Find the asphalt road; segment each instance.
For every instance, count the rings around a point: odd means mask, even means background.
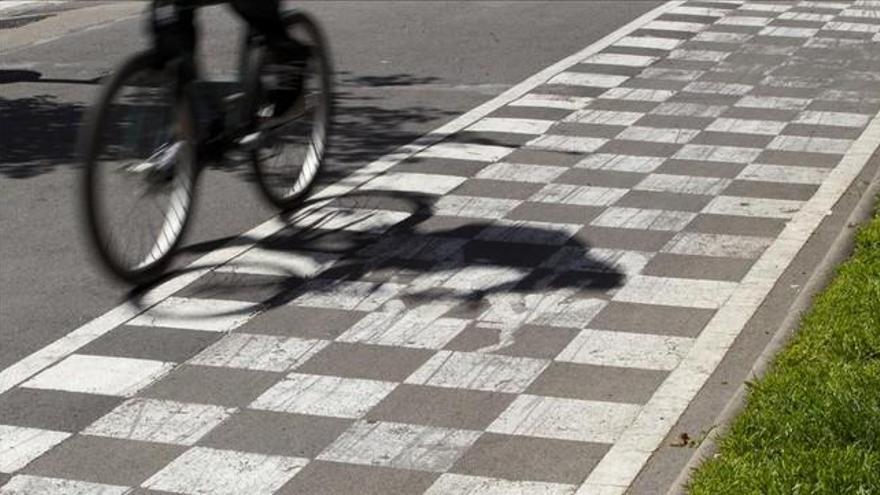
[[[78,27],[96,23],[95,2],[77,1],[46,12],[54,16],[29,25],[0,30],[0,192],[0,370],[6,367],[112,307],[127,295],[127,288],[104,276],[90,261],[82,240],[77,208],[79,171],[72,153],[80,116],[98,90],[95,81],[128,55],[146,46],[141,18],[127,18],[143,9],[143,2],[105,2],[116,10],[95,29],[78,33]],[[658,4],[650,1],[614,2],[330,2],[303,2],[323,23],[331,41],[341,99],[339,133],[330,170],[350,170],[369,162],[454,118],[535,72],[597,40]],[[215,172],[204,175],[198,209],[187,241],[192,245],[233,236],[273,215],[239,171]],[[217,78],[229,77],[234,59],[239,23],[224,7],[203,9],[200,16],[206,68]],[[26,44],[69,32],[73,33],[34,47]]]

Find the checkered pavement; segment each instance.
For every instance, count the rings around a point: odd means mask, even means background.
[[[825,181],[880,108],[880,1],[753,2],[709,0],[686,2],[550,79],[547,83],[443,141],[398,164],[349,195],[299,217],[288,228],[0,396],[0,494],[84,493],[291,494],[297,493],[570,494],[589,476],[599,480],[588,493],[621,493],[626,487],[602,461],[621,439],[672,372],[682,365],[700,334],[795,215]]]

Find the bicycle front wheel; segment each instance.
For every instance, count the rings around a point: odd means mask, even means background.
[[[177,89],[177,74],[172,67],[155,68],[151,53],[143,53],[130,58],[107,83],[84,125],[81,142],[84,165],[86,222],[95,250],[104,264],[114,275],[129,283],[148,282],[161,274],[169,262],[174,249],[181,239],[191,212],[197,175],[195,123],[189,99]]]
[[[253,156],[257,180],[264,195],[272,204],[282,209],[293,208],[306,197],[317,179],[325,159],[332,118],[332,66],[327,42],[317,23],[305,13],[295,11],[286,14],[284,18],[290,37],[309,50],[304,67],[288,66],[279,68],[277,63],[270,62],[263,52],[253,58],[251,73],[255,76],[250,89],[255,97],[253,107],[257,122],[258,144]],[[293,81],[300,91],[292,93],[284,89],[285,81]]]

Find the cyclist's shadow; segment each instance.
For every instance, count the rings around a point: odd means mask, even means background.
[[[590,246],[569,231],[528,223],[512,225],[436,214],[434,205],[438,197],[403,192],[371,190],[359,191],[336,197],[316,208],[305,205],[304,212],[290,214],[285,219],[288,225],[267,239],[237,238],[228,242],[215,241],[184,247],[183,251],[194,253],[213,251],[220,245],[251,244],[261,252],[259,256],[244,255],[222,265],[206,266],[198,263],[169,273],[163,280],[172,279],[193,270],[211,269],[208,275],[199,278],[183,291],[187,297],[251,300],[254,305],[232,312],[267,311],[289,304],[305,294],[338,292],[346,282],[370,282],[377,290],[383,281],[406,287],[395,297],[409,308],[441,301],[453,301],[466,311],[478,312],[484,309],[486,300],[495,296],[541,294],[561,290],[570,295],[605,298],[625,280],[624,268],[607,261],[608,256],[597,256]],[[147,306],[151,287],[141,287],[131,291],[130,301]],[[285,258],[297,258],[297,263],[284,262]],[[205,316],[220,316],[223,312],[218,311]],[[272,274],[254,277],[253,273]]]

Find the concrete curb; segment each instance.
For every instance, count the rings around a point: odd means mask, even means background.
[[[843,228],[790,307],[789,313],[765,348],[756,360],[749,373],[750,380],[758,380],[766,374],[776,354],[787,344],[798,328],[803,314],[810,308],[813,299],[832,279],[839,264],[847,259],[852,253],[856,229],[847,227],[861,224],[871,218],[874,205],[880,195],[880,167],[878,167],[846,221]],[[686,495],[691,473],[701,465],[703,461],[717,454],[719,439],[727,433],[733,421],[745,407],[748,394],[747,385],[742,383],[713,423],[714,427],[697,449],[676,478],[666,495]],[[880,160],[880,151],[876,151],[870,160]],[[852,187],[859,187],[857,183]]]

